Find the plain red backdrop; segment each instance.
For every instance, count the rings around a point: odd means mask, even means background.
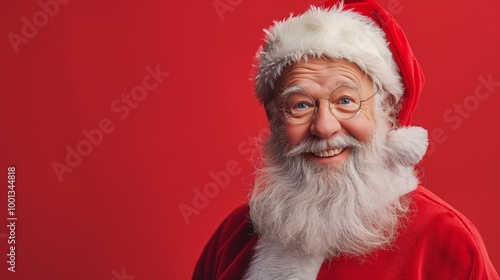
[[[263,32],[271,23],[323,1],[208,0],[204,1],[63,1],[46,16],[42,5],[50,0],[2,1],[0,5],[0,129],[0,177],[4,181],[0,193],[0,279],[134,279],[138,280],[189,279],[196,260],[206,242],[221,220],[235,207],[245,202],[253,169],[249,160],[255,145],[255,139],[267,126],[263,110],[252,96],[251,66],[255,51],[262,42]],[[429,129],[432,145],[421,166],[423,184],[465,214],[481,232],[494,265],[500,270],[499,182],[498,178],[500,151],[499,120],[500,42],[500,2],[494,0],[466,1],[385,0],[380,3],[392,12],[403,27],[428,79],[412,123]],[[7,272],[7,168],[10,164],[16,166],[16,273]],[[73,158],[71,172],[64,172],[59,180],[53,167],[56,162],[66,165],[67,150],[78,149],[85,154],[79,162]],[[155,88],[145,92],[139,91],[149,68],[165,73]],[[97,138],[89,149],[83,130],[95,132],[103,120],[108,132]],[[497,83],[481,89],[483,95],[475,96],[482,79]],[[134,93],[138,101],[123,99]],[[36,31],[22,26],[33,22]],[[206,192],[210,196],[204,200],[198,192]],[[183,216],[181,210],[192,211]]]

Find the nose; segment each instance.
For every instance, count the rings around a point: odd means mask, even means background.
[[[311,121],[310,129],[310,133],[322,139],[328,139],[336,133],[341,130],[341,124],[331,112],[329,106],[329,101],[325,100],[317,99],[317,112],[313,117]]]

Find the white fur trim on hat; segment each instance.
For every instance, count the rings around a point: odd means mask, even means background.
[[[383,30],[381,29],[369,18],[350,10],[343,10],[343,3],[328,9],[313,6],[303,14],[295,17],[291,15],[288,19],[276,23],[268,30],[264,30],[267,36],[265,47],[257,52],[257,58],[258,62],[255,88],[256,94],[261,103],[266,103],[273,98],[275,82],[282,72],[284,67],[303,59],[318,57],[323,57],[345,59],[356,64],[366,73],[370,76],[375,84],[382,87],[394,95],[398,100],[403,95],[404,89],[398,67],[394,60]]]

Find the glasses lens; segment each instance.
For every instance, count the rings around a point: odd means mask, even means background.
[[[295,123],[303,123],[308,121],[312,116],[314,112],[314,100],[308,95],[304,93],[295,93],[288,95],[284,101],[284,107],[283,105],[284,112],[287,118],[291,121]]]
[[[353,117],[357,113],[361,106],[360,96],[354,88],[342,86],[334,90],[332,93],[330,101],[330,107],[333,114],[339,118],[343,119],[347,119]]]

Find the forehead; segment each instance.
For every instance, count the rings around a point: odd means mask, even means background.
[[[340,59],[312,58],[314,59],[303,60],[285,67],[281,75],[277,80],[275,91],[277,97],[285,89],[292,86],[298,86],[307,91],[317,92],[330,91],[341,85],[357,86],[362,88],[371,87],[371,80],[355,63]]]

